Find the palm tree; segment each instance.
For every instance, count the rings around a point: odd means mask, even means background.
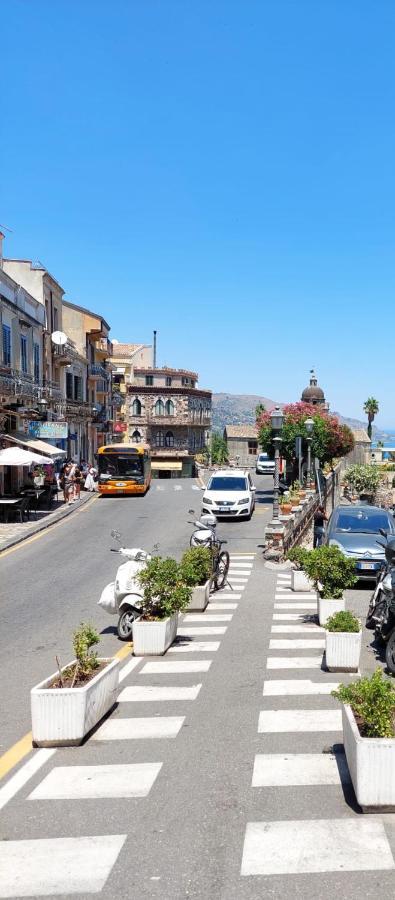
[[[379,404],[377,400],[370,396],[364,404],[364,411],[368,418],[368,426],[367,430],[370,440],[372,436],[372,423],[375,417],[379,411]]]

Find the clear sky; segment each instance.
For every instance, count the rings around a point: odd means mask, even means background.
[[[363,401],[371,394],[381,402],[378,424],[395,427],[394,390],[395,95],[395,0],[74,0],[11,0],[1,6],[1,65],[0,222],[8,226],[5,255],[42,260],[64,287],[68,299],[99,311],[112,325],[112,336],[122,340],[150,342],[153,327],[158,329],[159,363],[198,369],[202,386],[237,393],[257,393],[281,400],[298,399],[313,364],[333,409],[361,418]]]

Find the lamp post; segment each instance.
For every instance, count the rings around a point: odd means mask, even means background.
[[[312,436],[314,428],[314,420],[311,418],[307,418],[304,422],[307,434],[307,449],[308,453],[307,466],[307,485],[309,486],[311,483],[311,452]]]
[[[272,522],[276,523],[280,523],[279,516],[279,458],[281,442],[281,437],[280,433],[284,422],[284,416],[280,407],[276,406],[271,413],[271,426],[274,433],[273,441],[275,450],[275,468],[274,479],[273,502],[273,517]]]

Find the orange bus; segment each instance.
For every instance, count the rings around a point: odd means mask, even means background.
[[[145,494],[149,487],[151,482],[151,458],[149,448],[144,445],[114,444],[98,447],[97,455],[99,480],[98,485],[99,493],[104,496],[120,495]]]

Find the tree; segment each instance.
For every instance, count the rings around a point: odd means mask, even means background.
[[[369,397],[365,403],[363,409],[368,418],[368,425],[367,432],[371,440],[372,434],[372,423],[375,417],[379,411],[379,404],[377,400],[373,397]]]
[[[263,403],[259,403],[256,407],[255,410],[255,416],[257,421],[259,417],[260,417],[260,415],[266,411],[266,408],[264,404]]]
[[[225,440],[220,434],[213,432],[211,436],[211,443],[210,447],[211,451],[211,459],[213,463],[220,465],[224,464],[228,462],[228,449],[227,444]]]
[[[304,440],[304,446],[307,447],[307,433],[305,424],[306,418],[312,418],[314,422],[311,447],[312,456],[318,458],[322,464],[350,453],[354,446],[354,437],[347,425],[341,425],[338,419],[315,405],[302,402],[283,406],[284,422],[281,435],[281,455],[288,460],[293,460],[295,453],[295,438],[300,435]],[[274,453],[273,434],[271,424],[270,413],[264,411],[257,420],[258,440],[264,450],[273,458]]]
[[[377,466],[373,464],[354,464],[347,469],[344,475],[345,482],[350,485],[358,493],[364,493],[374,495],[376,492],[381,480],[381,473]]]

